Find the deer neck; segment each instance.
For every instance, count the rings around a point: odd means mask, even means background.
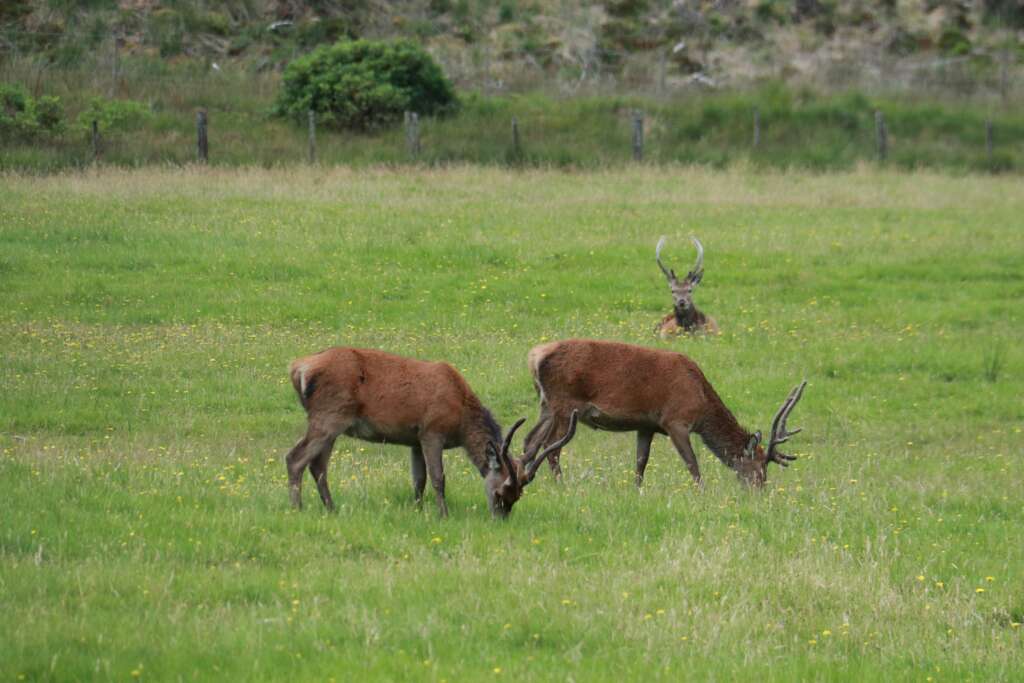
[[[704,323],[705,316],[694,306],[686,307],[678,305],[674,306],[675,319],[678,325],[685,330],[692,330],[698,327]]]
[[[502,430],[488,409],[478,404],[467,411],[466,417],[462,426],[462,442],[467,455],[476,467],[482,476],[486,477],[489,470],[487,451],[487,443],[494,443],[496,447],[500,447],[502,442]]]
[[[705,444],[723,463],[731,468],[735,468],[735,464],[742,456],[751,436],[750,432],[742,427],[731,412],[712,389],[705,392],[711,405],[703,418],[693,427],[693,431],[697,433]],[[709,390],[711,385],[706,385]]]

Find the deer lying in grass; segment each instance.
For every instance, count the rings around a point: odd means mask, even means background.
[[[674,271],[665,267],[659,257],[666,239],[663,235],[656,246],[656,261],[668,281],[674,304],[672,313],[666,315],[657,325],[655,330],[663,340],[682,334],[696,334],[700,333],[717,334],[719,330],[716,321],[697,309],[693,301],[693,291],[703,278],[703,247],[696,237],[692,238],[697,250],[697,258],[693,268],[681,282]]]
[[[442,450],[461,446],[484,479],[489,508],[494,516],[506,517],[549,453],[543,452],[529,463],[508,456],[511,437],[524,420],[517,422],[503,441],[500,427],[457,370],[447,363],[421,361],[374,350],[335,347],[294,361],[290,367],[291,380],[308,417],[307,432],[286,456],[291,504],[300,509],[302,476],[308,465],[325,508],[334,509],[326,473],[335,439],[341,434],[372,442],[400,444],[411,447],[411,468],[415,500],[420,504],[429,472],[441,517],[447,515]],[[566,422],[566,434],[548,449],[552,453],[573,438],[575,417]]]
[[[696,433],[724,464],[736,471],[740,480],[757,487],[763,486],[769,461],[784,466],[796,457],[782,454],[778,447],[801,430],[787,431],[786,419],[802,395],[806,381],[795,387],[774,417],[767,448],[763,447],[761,432],[749,432],[740,425],[694,362],[683,354],[613,342],[574,339],[538,345],[529,352],[528,363],[540,400],[540,419],[527,438],[523,460],[530,465],[532,455],[567,426],[570,414],[578,410],[579,420],[592,428],[609,431],[633,431],[637,432],[636,485],[641,487],[654,434],[667,434],[698,485],[702,479],[690,440],[691,433]],[[560,449],[543,451],[555,476],[560,477]]]

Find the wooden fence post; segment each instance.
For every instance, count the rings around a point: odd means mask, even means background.
[[[643,160],[643,129],[644,117],[643,112],[639,110],[635,110],[633,114],[633,155],[634,161],[639,162]]]
[[[310,164],[316,164],[316,147],[315,114],[313,110],[309,108],[308,113],[308,160]]]
[[[100,146],[101,144],[98,126],[98,121],[94,119],[91,123],[92,145],[92,159],[93,163],[97,163],[100,156]]]
[[[887,158],[888,147],[887,130],[883,114],[880,110],[875,110],[875,116],[876,138],[877,155],[879,162],[885,162]]]
[[[511,120],[512,148],[513,155],[517,160],[521,155],[521,151],[519,131],[517,118],[514,115]]]
[[[116,33],[112,35],[113,42],[112,51],[112,64],[111,97],[112,98],[116,96],[119,76],[119,56],[118,39]]]
[[[407,145],[410,156],[413,160],[417,159],[420,152],[419,123],[418,114],[415,112],[406,112],[405,117]]]
[[[208,147],[207,124],[207,111],[202,109],[197,111],[197,158],[200,163],[208,163]]]
[[[760,114],[759,110],[756,106],[753,111],[753,147],[755,148],[759,147],[760,141]]]
[[[658,79],[657,90],[659,95],[663,95],[666,93],[667,77],[667,66],[668,50],[666,49],[661,52],[659,56],[658,69]]]
[[[991,120],[987,120],[985,125],[986,129],[986,153],[989,163],[992,162],[994,142],[994,135],[993,124]]]

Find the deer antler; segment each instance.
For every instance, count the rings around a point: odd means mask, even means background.
[[[677,280],[674,270],[667,269],[663,264],[660,258],[660,253],[666,241],[666,237],[661,235],[656,247],[656,261],[662,271],[670,283],[671,283]]]
[[[499,455],[501,462],[505,465],[510,476],[515,480],[515,469],[508,454],[511,443],[515,433],[518,429],[525,422],[525,418],[521,418],[512,425],[506,435],[501,449]]]
[[[538,468],[550,454],[566,445],[574,437],[578,419],[578,411],[574,410],[570,418],[569,426],[564,436],[556,442],[547,447],[532,461],[526,467],[526,475],[524,484],[530,483],[534,478]]]
[[[798,386],[793,389],[773,419],[768,449],[767,460],[775,462],[785,467],[789,465],[787,461],[796,460],[795,456],[786,455],[777,450],[777,446],[786,442],[792,436],[802,431],[800,428],[787,432],[786,421],[793,408],[800,399],[808,380],[803,380]]]
[[[692,281],[695,286],[701,279],[703,275],[703,255],[704,251],[701,242],[695,236],[690,236],[697,250],[697,258],[694,266],[688,274],[687,279]]]

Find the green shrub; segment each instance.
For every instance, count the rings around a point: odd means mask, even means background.
[[[40,128],[49,133],[60,133],[63,129],[64,110],[59,98],[60,97],[43,95],[37,99],[35,105],[36,118]]]
[[[75,129],[82,131],[90,131],[92,121],[97,121],[99,127],[103,132],[117,131],[122,132],[136,129],[150,119],[152,114],[148,107],[143,103],[131,100],[110,100],[100,97],[95,97],[90,100],[88,108],[82,111],[77,118]]]
[[[33,135],[37,126],[33,113],[32,100],[21,86],[0,84],[0,133],[4,138],[23,137]]]
[[[344,41],[321,47],[289,64],[284,73],[283,87],[274,106],[277,115],[300,119],[311,109],[316,112],[321,123],[330,127],[365,130],[381,127],[399,120],[404,111],[414,111],[422,115],[443,115],[453,112],[457,105],[453,88],[439,67],[427,53],[409,41],[384,42],[360,40]]]
[[[59,133],[63,126],[63,111],[59,98],[52,96],[43,96],[38,99],[32,98],[23,87],[16,85],[0,84],[0,139],[30,139],[42,133],[52,134]]]

